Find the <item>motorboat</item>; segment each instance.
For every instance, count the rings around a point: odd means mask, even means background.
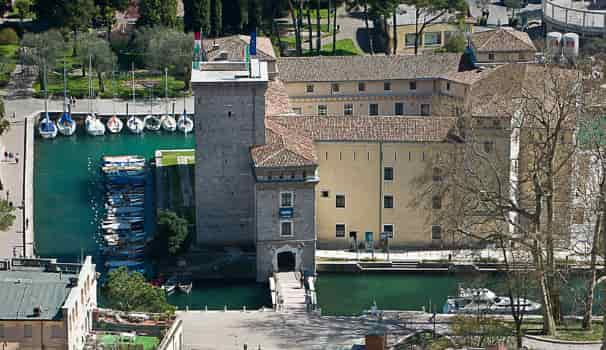
[[[191,118],[184,113],[178,118],[177,123],[177,128],[180,132],[187,133],[185,134],[192,132],[193,128],[194,128],[194,124]]]
[[[110,133],[120,133],[123,128],[123,122],[115,115],[114,115],[110,117],[106,123],[108,129]]]
[[[161,119],[157,116],[153,115],[149,115],[144,118],[143,122],[146,130],[152,131],[156,131],[160,130],[162,124]]]
[[[448,297],[443,307],[443,313],[460,313],[464,314],[481,313],[500,314],[511,313],[512,301],[515,308],[518,307],[526,313],[534,313],[541,309],[541,304],[524,298],[513,298],[498,296],[490,290],[485,288],[459,288],[457,297]]]
[[[128,118],[127,122],[127,126],[130,132],[134,133],[135,134],[139,134],[143,132],[145,123],[139,118],[135,116],[132,116]]]
[[[186,294],[190,294],[193,288],[193,284],[192,281],[188,280],[182,280],[178,282],[177,286],[180,291]]]
[[[109,269],[123,267],[132,268],[143,267],[143,262],[135,260],[129,260],[131,259],[127,260],[111,260],[107,262],[105,264]]]
[[[78,125],[76,123],[67,112],[63,112],[57,124],[58,129],[59,133],[60,133],[65,136],[70,136],[74,134]]]
[[[39,128],[38,126],[39,133],[44,139],[54,138],[57,136],[58,130],[57,126],[54,121],[50,119],[48,113],[46,112],[44,117],[39,123]]]
[[[103,163],[109,165],[111,164],[120,166],[127,165],[138,165],[143,166],[145,162],[145,158],[142,156],[103,156],[102,159]]]
[[[176,291],[177,287],[177,280],[173,278],[170,278],[163,284],[161,288],[165,291],[167,295],[171,295],[172,294]]]
[[[88,115],[85,120],[85,127],[88,134],[92,136],[101,136],[105,134],[105,125],[93,114]]]
[[[176,121],[174,117],[170,115],[167,115],[163,117],[162,120],[161,125],[162,123],[162,129],[168,132],[174,132],[176,129]]]

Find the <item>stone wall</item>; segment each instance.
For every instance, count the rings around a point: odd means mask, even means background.
[[[315,183],[298,183],[286,182],[284,183],[257,183],[255,192],[256,214],[257,260],[257,281],[264,282],[277,267],[277,255],[281,252],[293,252],[296,257],[296,270],[304,270],[315,274],[315,247],[316,239],[315,196]],[[294,193],[293,213],[292,218],[280,217],[280,194],[283,190]],[[293,221],[293,236],[281,236],[280,231],[281,221]]]
[[[254,181],[249,150],[251,146],[265,143],[265,130],[264,125],[266,81],[235,81],[231,82],[194,83],[196,139],[196,178],[195,183],[196,201],[197,243],[203,245],[214,245],[225,246],[229,245],[250,246],[254,244]]]

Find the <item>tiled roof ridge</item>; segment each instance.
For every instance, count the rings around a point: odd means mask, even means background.
[[[491,43],[496,40],[498,40],[500,35],[507,35],[523,45],[528,49],[532,50],[536,50],[535,46],[530,44],[518,36],[515,29],[497,28],[495,29],[478,33],[480,35],[484,34],[489,36],[479,47],[475,48],[479,50],[486,47]]]

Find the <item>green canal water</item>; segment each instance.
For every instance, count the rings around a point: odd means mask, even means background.
[[[55,257],[65,260],[74,260],[83,255],[93,255],[98,263],[96,236],[98,232],[99,222],[102,218],[103,190],[99,169],[101,156],[107,155],[137,154],[152,158],[156,149],[192,148],[196,145],[194,135],[158,133],[146,133],[142,135],[132,135],[124,130],[122,134],[99,137],[86,136],[81,127],[76,135],[71,137],[58,137],[53,140],[35,139],[35,225],[37,253],[43,257]],[[319,304],[324,314],[337,315],[347,315],[358,314],[367,309],[376,301],[378,306],[383,309],[431,310],[435,307],[439,311],[446,297],[455,293],[459,282],[469,286],[483,286],[497,291],[502,290],[501,277],[486,274],[481,278],[444,274],[385,274],[377,273],[355,274],[340,274],[322,273],[317,282]],[[174,294],[168,300],[182,309],[186,307],[193,309],[222,309],[225,305],[230,309],[240,309],[245,305],[249,310],[271,305],[266,285],[249,282],[235,282],[199,281],[194,283],[194,289],[190,295]],[[580,287],[580,282],[573,282],[564,299],[568,310],[574,310],[578,296],[574,289]],[[153,215],[153,186],[149,185],[147,197],[150,201],[147,216]]]

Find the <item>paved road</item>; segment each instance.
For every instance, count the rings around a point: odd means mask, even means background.
[[[221,312],[190,311],[178,313],[178,318],[183,319],[184,342],[187,350],[228,349],[242,349],[245,343],[249,349],[256,349],[260,346],[262,350],[285,349],[299,350],[320,349],[350,349],[353,344],[364,344],[364,336],[378,325],[375,317],[345,317],[319,316],[304,314],[293,314],[268,311],[241,312],[237,311]],[[402,337],[411,333],[411,329],[405,327],[403,320],[399,318],[386,318],[380,325],[387,330],[388,338],[388,343],[392,344]],[[422,328],[428,329],[433,326],[427,323]],[[426,313],[421,318],[427,322]]]

